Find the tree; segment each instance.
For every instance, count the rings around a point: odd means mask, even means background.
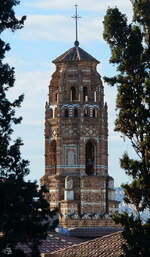
[[[124,227],[123,236],[127,243],[123,245],[124,253],[122,256],[130,256],[135,257],[141,256],[146,257],[150,256],[150,247],[149,243],[150,237],[150,217],[144,225],[139,214],[146,209],[150,210],[150,126],[150,20],[149,16],[150,10],[150,0],[132,0],[133,12],[133,20],[131,24],[128,24],[126,15],[121,13],[117,8],[108,8],[107,12],[104,18],[104,38],[109,45],[111,50],[111,54],[110,63],[116,64],[117,74],[113,77],[105,77],[104,80],[111,86],[117,85],[117,98],[116,102],[117,116],[115,123],[115,131],[121,132],[122,135],[129,139],[136,155],[135,159],[129,157],[128,153],[125,153],[120,160],[121,166],[132,179],[132,182],[127,184],[122,185],[125,193],[124,200],[126,203],[134,205],[137,211],[137,216],[129,215],[126,213],[119,214],[114,217],[115,222],[120,224]]]
[[[9,100],[7,93],[9,89],[13,87],[15,82],[15,77],[14,68],[11,68],[5,61],[5,56],[10,47],[8,43],[5,43],[0,37],[0,231],[4,234],[0,238],[0,256],[3,257],[8,256],[8,252],[13,257],[27,256],[26,255],[21,248],[21,244],[24,243],[29,245],[32,251],[31,256],[40,256],[39,247],[41,240],[47,236],[47,232],[50,226],[50,219],[55,213],[50,212],[48,202],[43,198],[47,190],[43,187],[39,190],[36,182],[25,181],[25,176],[29,175],[29,161],[22,159],[20,148],[23,144],[20,138],[18,138],[14,141],[12,140],[13,126],[21,122],[22,118],[15,115],[16,108],[20,107],[23,100],[23,94],[13,101]],[[8,29],[13,32],[23,27],[26,18],[24,15],[21,19],[17,19],[13,8],[18,5],[21,1],[13,0],[0,0],[0,35],[4,31]]]

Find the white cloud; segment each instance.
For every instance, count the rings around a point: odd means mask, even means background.
[[[21,59],[14,58],[10,57],[6,57],[8,58],[5,58],[6,63],[9,63],[10,66],[15,67],[13,66],[18,67],[16,66],[20,67],[24,65],[26,63]]]
[[[105,11],[108,7],[114,7],[116,6],[123,10],[125,12],[131,9],[131,4],[130,0],[123,1],[117,0],[92,0],[92,2],[91,4],[91,0],[80,0],[79,2],[78,0],[79,10],[87,10],[91,12],[92,11],[101,12]],[[46,9],[55,10],[53,9],[62,10],[72,10],[75,2],[74,1],[66,0],[50,0],[52,1],[44,0],[40,0],[33,3],[29,2],[24,5],[29,6],[48,10]]]
[[[73,9],[74,1],[66,0],[57,0],[45,1],[41,1],[35,1],[35,3],[26,3],[26,5],[46,10],[50,10],[49,15],[44,14],[44,10],[42,14],[31,15],[27,15],[26,25],[24,29],[20,33],[23,39],[33,40],[44,39],[53,41],[66,42],[73,42],[75,37],[74,21],[70,18],[73,13]],[[106,1],[98,0],[93,0],[91,5],[91,0],[83,0],[79,2],[79,11],[82,17],[79,22],[79,36],[81,41],[84,42],[98,40],[102,39],[103,26],[102,22],[108,6],[113,7],[117,6],[125,13],[129,16],[131,21],[132,11],[131,4],[130,0],[125,1],[115,0],[104,0]],[[70,9],[70,15],[63,11]],[[82,9],[85,12],[82,16]],[[85,13],[86,10],[89,13]]]
[[[22,38],[26,40],[32,40],[36,41],[40,39],[45,39],[50,41],[67,42],[73,42],[75,39],[75,26],[73,21],[69,17],[61,15],[29,15],[26,22],[26,25],[22,31],[18,32],[18,33],[21,37]],[[102,32],[103,28],[102,23],[102,19],[98,18],[88,18],[80,21],[79,32],[79,36],[81,41],[84,42],[98,40],[100,40],[100,36],[102,39]]]

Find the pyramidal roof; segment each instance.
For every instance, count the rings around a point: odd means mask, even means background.
[[[75,42],[75,46],[72,48],[71,48],[61,55],[54,60],[53,59],[53,63],[57,64],[58,63],[71,62],[78,61],[76,62],[83,61],[87,61],[99,63],[99,61],[97,60],[92,56],[85,51],[81,48],[78,46],[77,42]]]

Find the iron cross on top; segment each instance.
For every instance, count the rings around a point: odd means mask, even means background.
[[[76,3],[75,8],[75,15],[71,17],[75,19],[76,25],[76,37],[75,46],[78,46],[79,45],[78,38],[78,19],[82,18],[79,16],[78,15],[78,6]]]

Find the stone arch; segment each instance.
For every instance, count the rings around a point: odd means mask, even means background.
[[[64,117],[67,118],[69,117],[69,109],[66,107],[65,106],[64,113]]]
[[[76,90],[76,88],[75,87],[71,87],[70,92],[70,100],[73,101],[77,99]]]
[[[94,174],[94,170],[95,154],[96,148],[95,144],[91,141],[90,140],[86,143],[85,148],[85,158],[86,174],[88,175],[92,175]]]
[[[53,110],[54,109],[50,108],[49,113],[50,118],[53,118]]]
[[[56,140],[52,140],[50,144],[50,160],[52,168],[52,173],[55,174],[56,172],[57,159],[56,154]]]
[[[84,110],[84,117],[89,117],[90,115],[90,111],[88,107],[85,107]]]
[[[79,116],[79,112],[77,107],[75,107],[73,112],[74,116],[73,114],[74,118],[77,118]]]
[[[86,102],[88,101],[88,91],[87,87],[83,87],[83,101]]]

